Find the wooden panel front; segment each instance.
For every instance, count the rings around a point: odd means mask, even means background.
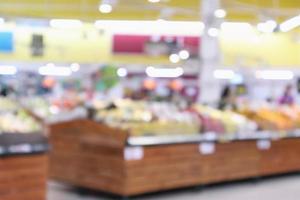
[[[210,155],[202,155],[199,151],[199,144],[190,144],[148,147],[144,147],[144,158],[139,161],[127,161],[126,165],[127,175],[127,190],[128,194],[138,194],[163,190],[203,184],[240,179],[259,175],[258,174],[258,169],[259,155],[254,142],[238,142],[232,143],[216,144],[216,148],[214,153]]]
[[[110,128],[89,120],[77,120],[58,124],[50,126],[50,142],[52,146],[52,150],[50,153],[50,178],[69,183],[73,185],[96,189],[122,195],[125,181],[123,151],[127,137],[126,133]]]
[[[51,178],[80,186],[126,196],[136,195],[158,191],[220,182],[229,181],[296,171],[300,171],[300,159],[298,155],[300,151],[300,139],[284,139],[277,141],[272,141],[271,148],[266,150],[259,150],[257,146],[257,141],[238,141],[227,143],[219,143],[215,144],[215,153],[208,155],[203,155],[199,150],[199,144],[177,144],[142,147],[144,152],[143,158],[139,160],[124,160],[124,152],[126,147],[127,133],[87,120],[76,120],[76,121],[59,124],[51,127],[50,141],[53,149],[50,158],[50,172]]]
[[[261,161],[260,164],[260,175],[262,176],[276,174],[294,172],[296,172],[300,170],[300,159],[299,155],[300,149],[300,139],[286,139],[284,140],[273,141],[272,140],[270,149],[263,151],[260,152]]]
[[[47,169],[47,157],[44,155],[21,155],[23,156],[18,156],[4,157],[0,158],[0,199],[3,200],[45,200],[46,196]]]

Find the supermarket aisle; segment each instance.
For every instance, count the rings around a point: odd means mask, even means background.
[[[173,192],[164,193],[135,198],[132,200],[180,200],[184,199],[189,200],[284,200],[298,200],[300,197],[300,175],[294,175],[292,176],[287,176],[274,178],[270,179],[262,180],[258,182],[244,182],[240,183],[228,184],[216,186],[211,186],[201,191],[197,190],[190,189]],[[110,200],[114,198],[109,197],[105,197],[99,194],[81,196],[76,193],[71,189],[54,183],[50,183],[49,186],[50,190],[48,196],[48,200]]]

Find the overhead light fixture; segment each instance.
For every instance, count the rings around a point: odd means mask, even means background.
[[[214,13],[215,17],[220,18],[225,18],[227,14],[227,12],[223,9],[217,9],[217,11],[216,9]]]
[[[80,65],[77,63],[72,63],[70,66],[72,72],[76,72],[80,70]]]
[[[83,25],[82,21],[74,19],[54,19],[50,20],[50,26],[54,28],[66,29],[71,28],[81,28]]]
[[[0,65],[0,75],[15,75],[17,72],[17,68],[15,66],[5,65]]]
[[[174,63],[178,63],[180,60],[180,58],[178,54],[171,54],[169,57],[170,62]]]
[[[190,57],[190,53],[186,50],[181,50],[179,53],[179,55],[180,59],[185,60],[186,60]]]
[[[227,79],[231,80],[232,79],[235,77],[235,72],[233,70],[221,69],[217,69],[219,70],[215,70],[213,74],[214,78],[219,79]]]
[[[0,25],[4,24],[5,22],[4,18],[0,18]]]
[[[255,76],[257,79],[272,80],[292,80],[294,77],[294,73],[292,71],[286,70],[259,70],[255,72]]]
[[[161,1],[159,0],[148,0],[148,2],[153,3],[159,3]]]
[[[209,28],[208,31],[208,35],[212,37],[217,37],[219,34],[219,29],[215,28]]]
[[[112,5],[108,4],[100,4],[99,6],[99,10],[100,12],[105,14],[110,13],[111,13],[113,9]]]
[[[123,68],[119,68],[117,71],[117,75],[120,77],[126,77],[128,74],[127,69]]]
[[[253,30],[253,28],[250,23],[244,22],[223,22],[221,25],[221,30],[225,32],[236,33],[241,33],[248,32]]]
[[[273,20],[269,20],[267,21],[262,23],[258,23],[257,28],[257,30],[263,33],[271,33],[275,31],[273,30],[275,30],[277,26],[277,22]]]
[[[158,20],[97,20],[94,25],[98,29],[106,29],[113,33],[122,34],[130,34],[153,35],[169,35],[171,31],[175,35],[200,36],[203,32],[205,26],[203,22],[191,21],[174,21],[164,20],[166,21]]]
[[[235,73],[234,77],[229,81],[233,84],[239,85],[237,84],[242,84],[244,81],[244,77],[240,74]]]
[[[300,15],[299,15],[297,16],[296,16],[288,20],[287,20],[280,24],[280,27],[279,27],[282,32],[287,32],[293,29],[298,27],[300,24]]]
[[[157,22],[166,22],[167,20],[160,18],[161,19],[157,19]]]
[[[184,72],[183,68],[179,67],[175,68],[155,68],[151,66],[150,66],[146,68],[146,73],[149,77],[156,78],[176,78],[181,76],[185,73]]]
[[[112,12],[113,8],[118,2],[118,0],[101,0],[99,6],[99,8],[98,8],[100,12],[105,14],[110,13]]]
[[[60,67],[53,65],[55,64],[49,63],[51,64],[48,64],[39,68],[39,74],[45,76],[69,76],[73,73],[72,72],[71,68],[67,67]]]

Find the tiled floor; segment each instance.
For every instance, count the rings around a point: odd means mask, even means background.
[[[271,178],[255,181],[248,181],[229,184],[225,184],[210,186],[200,189],[189,189],[177,191],[154,194],[133,198],[133,200],[300,200],[300,175],[289,175],[281,177]],[[80,194],[73,189],[72,188],[54,183],[49,183],[49,189],[48,200],[113,200],[121,198],[111,197],[101,194]]]

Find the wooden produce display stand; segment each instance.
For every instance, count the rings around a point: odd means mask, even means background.
[[[46,200],[46,186],[48,165],[46,153],[49,147],[46,139],[40,134],[15,134],[9,133],[0,135],[0,200]]]
[[[156,137],[152,136],[131,138],[127,132],[108,127],[102,124],[85,119],[81,119],[50,125],[50,142],[53,148],[50,157],[50,177],[55,180],[65,182],[77,186],[89,188],[124,196],[133,196],[153,192],[220,182],[237,180],[300,171],[300,139],[293,134],[280,139],[270,137],[262,137],[258,134],[244,139],[237,138],[223,143],[216,139],[211,139],[201,136],[174,136]]]

